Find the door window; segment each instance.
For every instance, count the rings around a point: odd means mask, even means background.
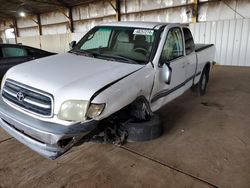
[[[27,51],[25,49],[13,47],[2,47],[2,56],[6,58],[7,57],[22,57],[27,56]]]
[[[182,33],[180,28],[172,28],[168,33],[163,49],[160,60],[166,62],[166,61],[170,61],[177,58],[181,56],[183,56],[183,50],[184,52]]]
[[[185,45],[186,55],[188,55],[194,51],[195,47],[194,41],[191,33],[189,29],[187,28],[183,28],[184,35],[185,41]]]

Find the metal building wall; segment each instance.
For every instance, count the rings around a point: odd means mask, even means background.
[[[215,59],[218,64],[222,65],[245,66],[250,66],[250,19],[237,19],[235,20],[230,20],[218,21],[208,22],[202,23],[190,24],[190,28],[193,34],[196,43],[202,43],[211,44],[209,43],[215,44],[216,48],[216,54]]]
[[[192,7],[194,6],[190,5],[195,1],[193,0],[154,0],[156,1],[148,0],[124,0],[126,1],[122,1],[121,8],[121,12],[122,14],[121,19],[124,21],[148,21],[169,22],[177,22],[184,23],[191,22],[192,20],[192,15],[190,14],[192,11]],[[185,6],[180,6],[183,5]],[[175,8],[170,8],[173,7]]]
[[[19,36],[23,37],[34,36],[38,36],[39,34],[38,28],[37,24],[32,20],[38,21],[37,20],[36,16],[30,16],[32,17],[25,18],[21,18],[17,19],[17,24]]]
[[[226,65],[250,66],[250,57],[249,52],[250,48],[249,39],[250,0],[235,0],[204,2],[208,0],[200,0],[199,15],[198,19],[199,23],[191,24],[191,28],[196,42],[203,43],[215,43],[217,49],[216,54],[216,60],[219,64]],[[42,36],[39,36],[37,24],[29,18],[21,18],[17,20],[20,36],[16,41],[32,46],[39,47],[43,49],[60,53],[67,51],[70,40],[74,40],[78,41],[87,31],[99,23],[115,21],[115,12],[107,0],[102,0],[92,3],[73,7],[72,12],[74,28],[74,34],[69,29],[69,23],[64,14],[59,11],[41,14]],[[193,7],[194,0],[121,0],[121,19],[125,21],[133,21],[137,20],[146,21],[174,22],[189,23],[192,21],[192,16],[190,13]],[[36,21],[36,16],[32,18]],[[2,29],[1,22],[0,27]],[[51,41],[53,38],[53,44]],[[174,6],[178,7],[172,8]]]
[[[36,47],[40,46],[42,49],[59,53],[69,51],[68,44],[71,40],[80,40],[85,33],[98,24],[106,22],[115,22],[115,11],[107,0],[102,0],[97,2],[73,7],[72,11],[72,15],[74,22],[74,33],[71,33],[69,29],[69,24],[67,19],[64,14],[68,14],[66,11],[63,15],[61,11],[55,11],[41,14],[42,36],[38,37],[38,28],[34,20],[36,21],[37,17],[29,18],[21,18],[17,20],[19,31],[19,36],[16,40],[20,43]],[[121,19],[124,21],[133,21],[137,20],[148,21],[177,22],[190,22],[192,16],[185,13],[189,10],[193,7],[189,4],[195,0],[159,0],[155,1],[147,0],[121,0]],[[184,5],[187,4],[187,6],[174,8],[168,8],[174,6]],[[51,41],[53,38],[53,44]]]
[[[74,22],[74,27],[75,33],[85,33],[89,30],[96,25],[97,25],[104,22],[114,22],[115,20],[115,11],[109,3],[108,1],[103,1],[103,0],[98,2],[79,6],[77,6],[72,9],[72,14]]]
[[[200,0],[199,12],[198,17],[199,22],[212,21],[220,20],[239,19],[250,18],[250,1],[248,0],[231,0],[215,1],[208,3],[201,3],[206,1],[208,0]]]
[[[10,27],[10,25],[14,24],[10,21],[3,21],[5,22],[0,22],[0,43],[3,42],[1,43],[5,43],[9,42],[5,35],[5,29],[11,28]],[[11,42],[12,44],[12,41]]]

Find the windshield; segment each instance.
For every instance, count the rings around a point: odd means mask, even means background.
[[[98,58],[111,59],[123,62],[144,64],[148,63],[150,55],[152,50],[155,37],[155,31],[150,29],[133,28],[121,27],[114,27],[100,26],[94,28],[84,36],[72,51],[81,52],[92,56]]]

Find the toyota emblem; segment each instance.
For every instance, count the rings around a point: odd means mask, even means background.
[[[16,96],[17,100],[21,102],[23,101],[25,97],[23,93],[22,92],[18,92]]]

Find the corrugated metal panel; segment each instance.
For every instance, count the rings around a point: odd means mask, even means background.
[[[34,36],[38,36],[39,34],[39,32],[38,27],[34,27],[28,28],[29,27],[25,28],[20,28],[18,29],[19,33],[20,38],[21,37]]]
[[[190,28],[194,36],[195,43],[204,43],[208,44],[212,43],[215,44],[216,50],[215,60],[219,64],[223,65],[246,66],[250,66],[250,19],[239,19],[235,20],[229,20],[209,22],[190,24]]]
[[[250,13],[249,8],[250,10],[250,5],[249,0],[228,0],[224,1],[214,1],[210,3],[200,4],[199,11],[199,16],[198,20],[201,21],[209,21],[222,20],[237,19],[246,18],[250,18]]]
[[[73,20],[75,21],[93,19],[93,20],[97,18],[97,19],[113,15],[114,17],[115,15],[115,11],[109,3],[108,1],[99,1],[101,2],[97,2],[79,6],[73,7],[72,12]]]
[[[41,14],[41,25],[55,24],[60,23],[68,22],[68,20],[66,16],[63,15],[65,14],[68,15],[68,14],[67,10],[61,10],[64,11],[64,14],[61,11],[55,11]]]
[[[154,1],[150,0],[133,0],[128,1],[125,1],[122,3],[121,10],[123,14],[121,18],[124,21],[149,21],[170,22],[178,22],[185,23],[193,21],[191,15],[188,15],[187,12],[191,11],[193,7],[191,5],[189,6],[182,7],[168,8],[170,7],[177,6],[194,2],[193,0],[158,0]]]

